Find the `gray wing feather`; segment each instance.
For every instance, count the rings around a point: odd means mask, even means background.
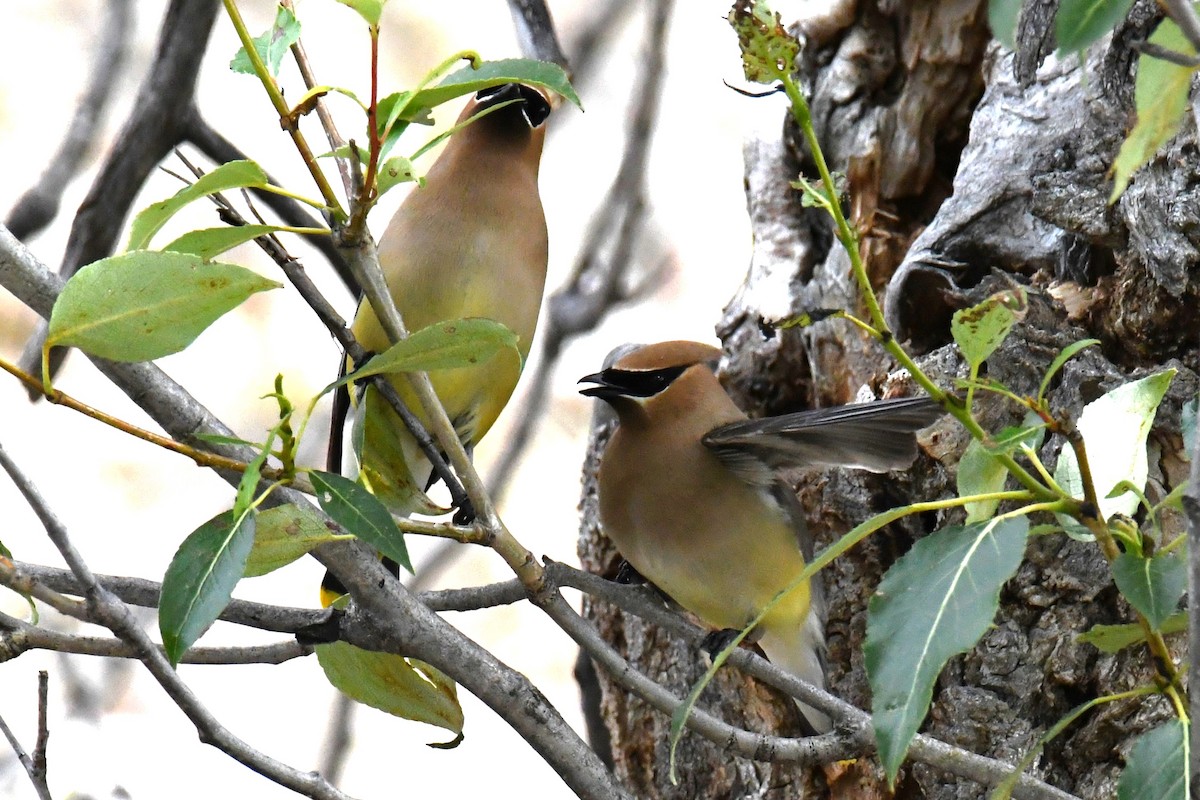
[[[778,469],[802,467],[853,467],[878,473],[909,466],[917,454],[915,432],[931,424],[943,414],[942,408],[928,398],[904,398],[793,413],[759,420],[745,420],[719,427],[705,435],[702,440],[727,467],[749,482],[758,485],[769,485]]]

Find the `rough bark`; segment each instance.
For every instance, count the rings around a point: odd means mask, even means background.
[[[1109,389],[1169,366],[1180,370],[1158,414],[1149,441],[1151,502],[1187,478],[1188,464],[1179,433],[1181,404],[1197,393],[1200,272],[1195,123],[1190,120],[1115,206],[1107,206],[1109,166],[1131,122],[1136,56],[1130,45],[1151,32],[1158,15],[1153,2],[1139,0],[1126,21],[1085,59],[1056,60],[1047,24],[1056,3],[1027,3],[1018,31],[1021,51],[1015,56],[988,40],[984,2],[839,3],[835,15],[803,28],[809,35],[803,71],[817,129],[832,168],[847,174],[853,214],[873,282],[885,298],[888,321],[943,386],[967,372],[949,341],[952,312],[1017,283],[1029,291],[1029,312],[985,369],[1020,393],[1034,394],[1047,365],[1065,344],[1090,336],[1103,342],[1069,363],[1050,393],[1052,407],[1070,417]],[[1025,564],[1005,589],[995,626],[971,652],[951,662],[939,681],[924,730],[959,746],[1014,762],[1052,725],[1079,702],[1146,683],[1154,674],[1144,648],[1108,655],[1074,639],[1094,624],[1131,621],[1097,547],[1053,534],[1031,540]],[[866,386],[875,394],[894,390],[883,351],[851,325],[836,320],[766,338],[760,321],[820,307],[864,311],[823,212],[803,208],[788,182],[799,171],[815,179],[815,170],[792,125],[781,122],[746,144],[747,197],[756,242],[748,278],[717,329],[727,349],[726,386],[752,415],[848,402]],[[871,796],[872,770],[861,768],[853,796],[835,777],[806,775],[781,785],[775,771],[753,785],[729,780],[727,761],[698,753],[681,756],[687,792],[665,782],[665,722],[606,686],[604,707],[621,778],[643,797]],[[944,420],[922,439],[923,457],[904,475],[873,476],[843,471],[798,475],[798,490],[821,547],[876,512],[905,503],[954,495],[956,465],[968,438],[956,425]],[[920,537],[962,518],[957,512],[908,519],[883,530],[826,570],[830,688],[864,709],[870,701],[862,659],[866,603],[884,571]],[[1032,773],[1083,798],[1111,797],[1133,738],[1170,715],[1164,703],[1154,699],[1111,704],[1090,713],[1050,744]],[[600,608],[588,610],[639,666],[685,683],[701,669],[702,656],[666,645],[649,632]],[[920,765],[902,770],[897,797],[949,798],[983,797],[982,787]],[[594,530],[593,484],[585,486],[581,552],[589,569],[611,571],[614,557]],[[997,398],[980,398],[981,417],[989,431],[1020,421],[1020,412]],[[730,674],[713,704],[746,689]],[[1051,438],[1040,453],[1051,469],[1062,440]],[[1182,519],[1168,519],[1169,535],[1182,531]]]

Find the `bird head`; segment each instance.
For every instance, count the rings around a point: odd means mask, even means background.
[[[649,404],[665,405],[668,398],[664,396],[669,387],[677,386],[675,393],[681,400],[693,393],[679,391],[680,383],[699,380],[716,382],[715,370],[722,353],[718,348],[699,343],[686,341],[671,341],[646,345],[626,345],[610,354],[603,370],[581,378],[579,382],[596,384],[579,390],[582,395],[602,399],[614,408],[623,421]]]

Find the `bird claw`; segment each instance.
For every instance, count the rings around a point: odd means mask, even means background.
[[[457,525],[464,526],[472,524],[477,519],[477,514],[472,504],[469,499],[464,498],[463,502],[456,510],[452,519],[453,523]]]
[[[705,635],[699,646],[709,655],[710,659],[715,660],[718,654],[726,649],[736,638],[741,632],[740,630],[729,628],[713,631]]]

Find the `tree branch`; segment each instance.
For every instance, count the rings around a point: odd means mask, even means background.
[[[665,77],[665,53],[668,23],[674,0],[655,0],[647,11],[643,42],[644,54],[635,86],[631,92],[631,117],[619,170],[587,233],[569,279],[550,297],[540,350],[522,402],[524,411],[503,445],[490,490],[493,499],[502,497],[537,424],[543,419],[550,392],[550,380],[565,345],[577,336],[592,330],[623,297],[622,283],[630,268],[645,221],[646,170]]]
[[[559,43],[553,22],[548,8],[544,0],[508,0],[521,52],[524,56],[554,63],[569,71],[569,65]]]
[[[362,630],[367,630],[403,653],[433,665],[488,704],[533,747],[579,796],[586,798],[619,798],[628,796],[594,754],[528,679],[495,658],[416,600],[387,571],[369,549],[356,542],[334,542],[323,545],[313,554],[342,581],[366,613],[368,625],[346,627],[361,634],[352,644],[379,649]],[[233,432],[153,364],[116,363],[92,357],[97,367],[174,438],[189,441],[200,431],[229,435]],[[47,316],[62,283],[4,228],[0,227],[0,284],[40,315]],[[275,490],[266,505],[309,502],[303,495],[283,487]],[[250,448],[225,445],[212,448],[233,457],[253,458]],[[235,486],[241,476],[221,474]],[[394,627],[380,629],[382,619]]]
[[[141,659],[141,654],[137,648],[121,639],[68,634],[29,624],[4,614],[0,615],[0,661],[9,660],[27,651],[39,649],[71,654],[114,658]],[[181,663],[216,665],[245,664],[276,664],[312,654],[313,646],[300,643],[293,638],[282,642],[239,647],[193,647],[185,653]]]
[[[137,652],[137,656],[175,703],[195,725],[202,741],[213,745],[257,773],[298,793],[316,800],[349,800],[347,796],[316,775],[293,768],[258,751],[226,729],[199,701],[193,692],[180,678],[164,655],[141,628],[126,605],[100,585],[72,543],[66,530],[33,484],[22,472],[0,444],[0,464],[42,523],[48,536],[84,588],[91,617],[109,629]]]
[[[185,136],[184,124],[194,97],[196,80],[220,0],[172,0],[165,15],[154,58],[133,105],[133,110],[75,216],[59,272],[67,278],[83,266],[113,253],[130,207],[152,170]],[[43,322],[27,344],[19,362],[24,371],[40,374],[41,352],[47,328]],[[55,374],[68,350],[61,348],[51,355],[51,375]]]
[[[52,800],[46,779],[45,758],[45,751],[48,735],[45,714],[47,672],[41,671],[39,675],[39,723],[37,743],[33,758],[26,752],[2,716],[0,714],[0,729],[33,785],[39,800]]]
[[[107,0],[87,86],[79,100],[72,119],[66,125],[66,134],[38,181],[21,196],[10,211],[5,224],[18,239],[25,240],[44,229],[58,215],[63,194],[70,181],[76,176],[84,159],[101,132],[112,90],[119,82],[113,79],[123,67],[129,50],[129,41],[134,22],[131,0]]]

